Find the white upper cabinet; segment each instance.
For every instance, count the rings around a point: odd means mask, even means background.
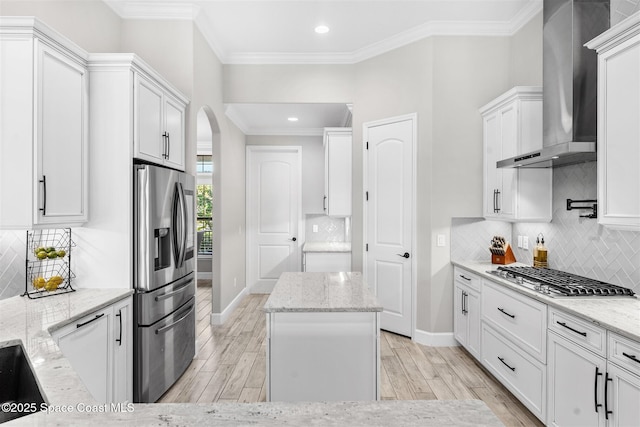
[[[134,157],[181,170],[185,170],[185,121],[186,103],[146,77],[140,74],[135,75],[135,120]]]
[[[483,123],[484,160],[483,213],[485,218],[498,219],[510,221],[550,221],[552,216],[552,169],[522,169],[496,168],[497,161],[534,150],[542,147],[542,87],[515,87],[481,108]]]
[[[26,229],[47,227],[80,225],[88,219],[87,163],[88,155],[88,90],[86,53],[69,41],[34,18],[14,18],[2,17],[0,21],[0,50],[2,54],[0,65],[0,91],[2,98],[0,110],[0,195],[2,202],[0,209],[0,229]]]
[[[598,222],[606,226],[625,229],[640,230],[640,45],[640,12],[633,15],[588,43],[587,47],[597,50],[598,56],[598,140],[597,145],[598,167]]]
[[[351,128],[326,128],[324,134],[325,164],[325,193],[323,203],[325,213],[330,216],[343,217],[351,216],[352,178],[352,132]]]

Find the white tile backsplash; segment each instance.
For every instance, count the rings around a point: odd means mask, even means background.
[[[619,23],[623,20],[637,12],[640,11],[640,0],[611,0],[610,5],[610,23],[611,27]]]
[[[23,294],[25,289],[26,235],[26,231],[0,231],[0,300]]]
[[[346,220],[343,218],[330,217],[326,215],[307,214],[305,217],[305,238],[307,242],[343,242],[349,239],[344,239],[348,234],[345,225]],[[318,232],[313,233],[313,225],[318,225]]]
[[[578,217],[589,212],[580,210],[566,211],[566,199],[580,200],[597,198],[597,162],[592,162],[553,169],[553,219],[551,223],[518,223],[514,224],[478,219],[454,218],[452,222],[451,260],[489,260],[490,256],[487,248],[492,235],[503,233],[510,237],[516,260],[531,265],[533,260],[533,249],[538,234],[543,233],[548,253],[549,267],[600,280],[633,289],[636,293],[640,294],[640,232],[615,230],[598,225],[597,220]],[[519,236],[529,236],[529,250],[517,249],[517,238]],[[501,224],[509,230],[502,229],[496,224]]]

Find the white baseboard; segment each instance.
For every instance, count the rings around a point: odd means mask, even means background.
[[[212,272],[197,272],[197,279],[200,280],[212,280],[213,276]]]
[[[228,319],[231,314],[237,307],[248,292],[246,286],[221,313],[211,313],[210,317],[210,321],[211,325],[221,325],[225,323]]]
[[[446,347],[459,346],[460,344],[455,340],[453,332],[447,333],[434,333],[420,330],[416,329],[413,339],[416,343],[421,344],[426,346],[437,347]]]

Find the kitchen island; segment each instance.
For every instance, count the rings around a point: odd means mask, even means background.
[[[267,338],[267,401],[337,401],[341,400],[358,401],[379,399],[379,317],[382,307],[362,279],[361,273],[353,272],[329,273],[282,273],[265,305]]]

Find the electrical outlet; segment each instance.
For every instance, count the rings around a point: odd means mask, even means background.
[[[313,233],[317,233],[319,230],[317,223],[316,225],[315,223],[312,227],[312,229]]]
[[[445,245],[445,235],[443,234],[438,234],[437,237],[437,246],[440,247],[444,247]]]
[[[522,241],[522,248],[526,250],[530,249],[529,248],[529,240],[528,236],[523,236]]]
[[[522,248],[523,244],[523,236],[519,235],[518,237],[517,235],[517,246],[518,248]]]

